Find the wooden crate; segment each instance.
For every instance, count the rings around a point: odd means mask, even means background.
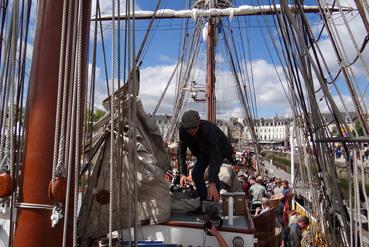
[[[226,193],[221,195],[222,197],[222,206],[223,214],[224,216],[228,216],[228,200],[232,195],[234,202],[234,210],[233,214],[236,215],[245,215],[246,213],[246,200],[245,193],[243,192],[235,192],[233,193]]]

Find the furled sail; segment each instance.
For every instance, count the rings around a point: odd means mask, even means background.
[[[170,163],[159,129],[156,125],[146,114],[143,109],[140,100],[137,104],[137,142],[136,146],[137,154],[137,179],[138,201],[137,205],[139,221],[153,224],[167,221],[170,215],[170,194],[168,185],[164,178],[164,172],[169,169]],[[103,235],[109,233],[109,175],[111,139],[111,135],[110,128],[105,126],[109,123],[110,115],[101,120],[104,124],[99,123],[100,128],[85,152],[90,156],[90,165],[93,167],[92,172],[88,180],[87,190],[84,197],[80,211],[79,222],[79,233],[82,239],[85,239]],[[113,194],[113,220],[112,225],[114,230],[125,228],[133,226],[134,222],[132,221],[134,212],[133,197],[134,178],[132,172],[132,163],[129,159],[128,137],[129,133],[128,120],[124,117],[121,125],[122,130],[114,131],[114,161]],[[115,116],[114,121],[117,122],[122,117]],[[128,116],[124,112],[122,116]]]

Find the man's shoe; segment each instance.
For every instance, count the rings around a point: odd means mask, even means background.
[[[205,213],[202,211],[202,207],[201,206],[199,207],[194,210],[190,211],[185,214],[189,215],[201,215]]]

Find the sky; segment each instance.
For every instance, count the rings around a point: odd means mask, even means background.
[[[229,20],[235,31],[241,30],[249,39],[246,47],[249,51],[247,61],[241,61],[252,66],[253,70],[252,77],[254,82],[256,103],[257,107],[257,117],[288,116],[292,114],[286,94],[277,76],[276,71],[282,75],[282,68],[279,63],[273,65],[277,57],[271,57],[268,50],[271,46],[272,38],[277,38],[277,31],[272,26],[270,36],[263,17],[248,17],[237,27],[235,19]],[[165,19],[157,22],[155,30],[149,40],[147,49],[144,54],[141,67],[139,96],[147,113],[152,113],[177,63],[180,49],[183,29],[183,19]],[[357,46],[361,47],[366,31],[356,12],[345,15],[351,32],[349,32],[342,17],[335,17],[336,27],[349,62],[355,57],[356,49],[351,40],[351,36],[356,40]],[[102,108],[101,103],[107,96],[104,63],[101,46],[102,40],[99,32],[97,45],[98,53],[97,57],[95,102],[98,108]],[[352,102],[344,80],[339,79],[336,85],[330,85],[330,89],[336,102],[340,109],[344,110],[344,103],[349,111],[354,110]],[[217,98],[225,104],[217,109],[219,114],[230,113],[227,115],[241,116],[245,114],[235,102],[234,91],[228,92],[221,90]],[[326,64],[331,70],[334,76],[338,68],[337,60],[329,37],[324,31],[319,41],[319,46],[326,60]],[[360,66],[358,62],[352,67],[356,77],[357,86],[363,90],[362,100],[368,104],[368,96],[365,89],[369,82],[364,78],[369,78],[368,66]],[[173,110],[174,94],[174,85],[171,85],[159,109],[157,114],[171,114]],[[186,5],[187,1],[179,0],[162,0],[161,9],[171,9],[176,10],[187,9]],[[136,50],[138,50],[149,21],[136,20]],[[154,9],[157,1],[137,0],[134,7],[138,11]],[[104,44],[107,50],[111,49],[111,22],[104,22]],[[227,83],[227,67],[218,74],[217,85],[224,88],[231,88]],[[320,31],[322,24],[317,14],[310,14],[309,19],[316,34]],[[100,1],[102,15],[111,15],[111,1]],[[251,5],[268,4],[258,1],[250,1],[240,0],[234,2],[236,6],[243,5]],[[196,80],[203,84],[204,67],[197,70]],[[185,107],[194,108],[204,111],[204,106],[198,103],[189,102]],[[205,42],[202,40],[199,57],[205,64]],[[90,55],[92,50],[94,22],[91,22]],[[363,54],[364,65],[369,62],[369,54],[366,49]],[[328,108],[323,99],[320,103],[321,111],[327,112]],[[340,1],[343,6],[353,6],[351,1]],[[224,60],[221,53],[217,53],[216,57],[218,62]],[[112,68],[108,65],[107,73],[110,81]],[[121,11],[124,11],[126,2],[121,0]],[[189,20],[190,32],[194,25],[194,21]],[[96,1],[92,1],[92,13],[94,13]],[[314,1],[304,1],[308,5],[315,5]],[[341,96],[337,94],[335,87],[340,88]],[[89,72],[92,67],[92,58],[90,57]],[[29,45],[28,53],[32,54],[32,46]],[[111,60],[109,51],[107,57],[108,64]],[[221,45],[217,45],[217,51],[221,49]],[[318,91],[317,98],[322,96]],[[282,78],[282,85],[286,80]],[[31,37],[34,32],[30,31]],[[123,38],[124,31],[121,32]],[[271,51],[272,55],[276,53]]]

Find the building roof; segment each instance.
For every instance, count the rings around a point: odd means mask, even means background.
[[[341,116],[345,121],[346,122],[351,122],[356,120],[357,118],[357,113],[355,112],[348,112],[347,114],[343,112],[341,112]],[[330,113],[323,113],[321,114],[323,118],[323,119],[326,124],[329,124],[334,122],[333,115]],[[349,120],[346,118],[348,114]]]

